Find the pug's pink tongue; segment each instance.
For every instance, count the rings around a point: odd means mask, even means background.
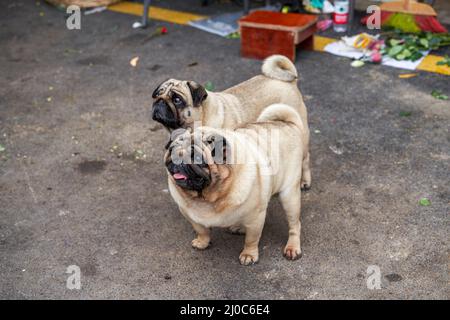
[[[173,175],[174,179],[179,180],[186,180],[187,178],[186,176],[180,173],[176,173]]]

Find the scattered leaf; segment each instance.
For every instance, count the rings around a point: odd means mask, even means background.
[[[139,57],[135,57],[130,60],[130,64],[132,67],[136,67],[139,59]]]
[[[449,97],[441,92],[442,91],[437,90],[433,90],[431,93],[432,96],[437,99],[442,100],[448,100],[449,98]]]
[[[330,147],[329,145],[329,149],[334,152],[334,153],[338,155],[342,155],[344,151],[343,152],[343,148],[335,145],[331,145]]]
[[[354,60],[351,64],[352,67],[358,68],[364,66],[365,63],[363,61],[359,60]]]
[[[239,39],[240,37],[240,33],[238,32],[234,32],[226,36],[226,38],[231,39]]]
[[[213,83],[209,81],[204,84],[205,89],[209,91],[213,91],[214,89],[215,88]]]
[[[419,204],[422,206],[427,206],[431,205],[431,203],[429,199],[427,198],[422,198],[419,200]]]
[[[400,111],[399,114],[401,117],[408,117],[412,115],[412,112],[410,111]]]
[[[0,144],[0,152],[4,152],[6,149],[3,145]]]
[[[417,76],[418,75],[414,73],[411,73],[407,74],[401,74],[397,77],[404,79],[412,78]]]
[[[140,22],[135,22],[132,24],[132,28],[135,29],[140,28],[144,25]]]
[[[450,67],[450,57],[448,55],[444,55],[446,56],[441,60],[436,63],[436,65],[440,66],[444,66],[445,65],[449,67]]]

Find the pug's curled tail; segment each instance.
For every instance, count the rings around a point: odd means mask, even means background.
[[[294,65],[287,57],[280,55],[272,55],[264,60],[262,67],[262,73],[267,77],[283,81],[290,82],[294,81],[298,78],[298,74],[296,69]]]
[[[297,111],[292,107],[288,105],[284,104],[272,104],[264,109],[258,117],[257,122],[276,121],[281,121],[294,123],[298,127],[303,130],[303,123]]]

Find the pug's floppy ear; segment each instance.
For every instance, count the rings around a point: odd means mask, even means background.
[[[157,97],[158,96],[158,92],[161,86],[161,85],[162,84],[158,85],[158,87],[153,91],[152,96],[153,99]]]
[[[158,92],[160,88],[163,84],[169,80],[170,79],[167,79],[165,80],[157,86],[155,90],[153,91],[152,96],[153,99],[157,97],[158,96]]]
[[[208,95],[204,87],[194,81],[188,81],[187,84],[191,92],[191,94],[193,101],[194,107],[198,106],[205,100]]]

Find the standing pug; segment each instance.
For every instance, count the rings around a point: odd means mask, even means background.
[[[262,74],[254,77],[222,92],[210,92],[194,81],[185,81],[170,79],[159,85],[152,94],[154,100],[152,112],[152,118],[161,123],[170,131],[180,128],[191,129],[195,126],[207,126],[215,128],[224,128],[231,129],[256,120],[263,109],[272,104],[281,103],[291,106],[298,112],[305,128],[304,150],[303,171],[309,173],[303,177],[301,187],[307,189],[311,186],[311,179],[309,165],[309,130],[307,124],[307,111],[297,84],[298,73],[295,67],[289,59],[280,55],[273,55],[265,60],[262,66]]]
[[[210,227],[225,227],[245,232],[245,245],[239,257],[241,264],[248,265],[259,261],[258,245],[265,221],[267,207],[272,195],[279,194],[282,205],[286,213],[289,226],[289,237],[283,252],[286,259],[295,260],[301,256],[300,237],[300,187],[302,175],[302,161],[306,152],[305,148],[308,137],[308,130],[295,110],[287,105],[275,104],[264,110],[255,123],[249,124],[234,130],[228,130],[205,127],[197,128],[194,133],[186,131],[177,136],[171,144],[165,156],[165,162],[168,173],[169,189],[181,212],[191,223],[198,236],[192,242],[192,246],[198,249],[208,248],[210,241]],[[281,158],[283,164],[277,165]]]

